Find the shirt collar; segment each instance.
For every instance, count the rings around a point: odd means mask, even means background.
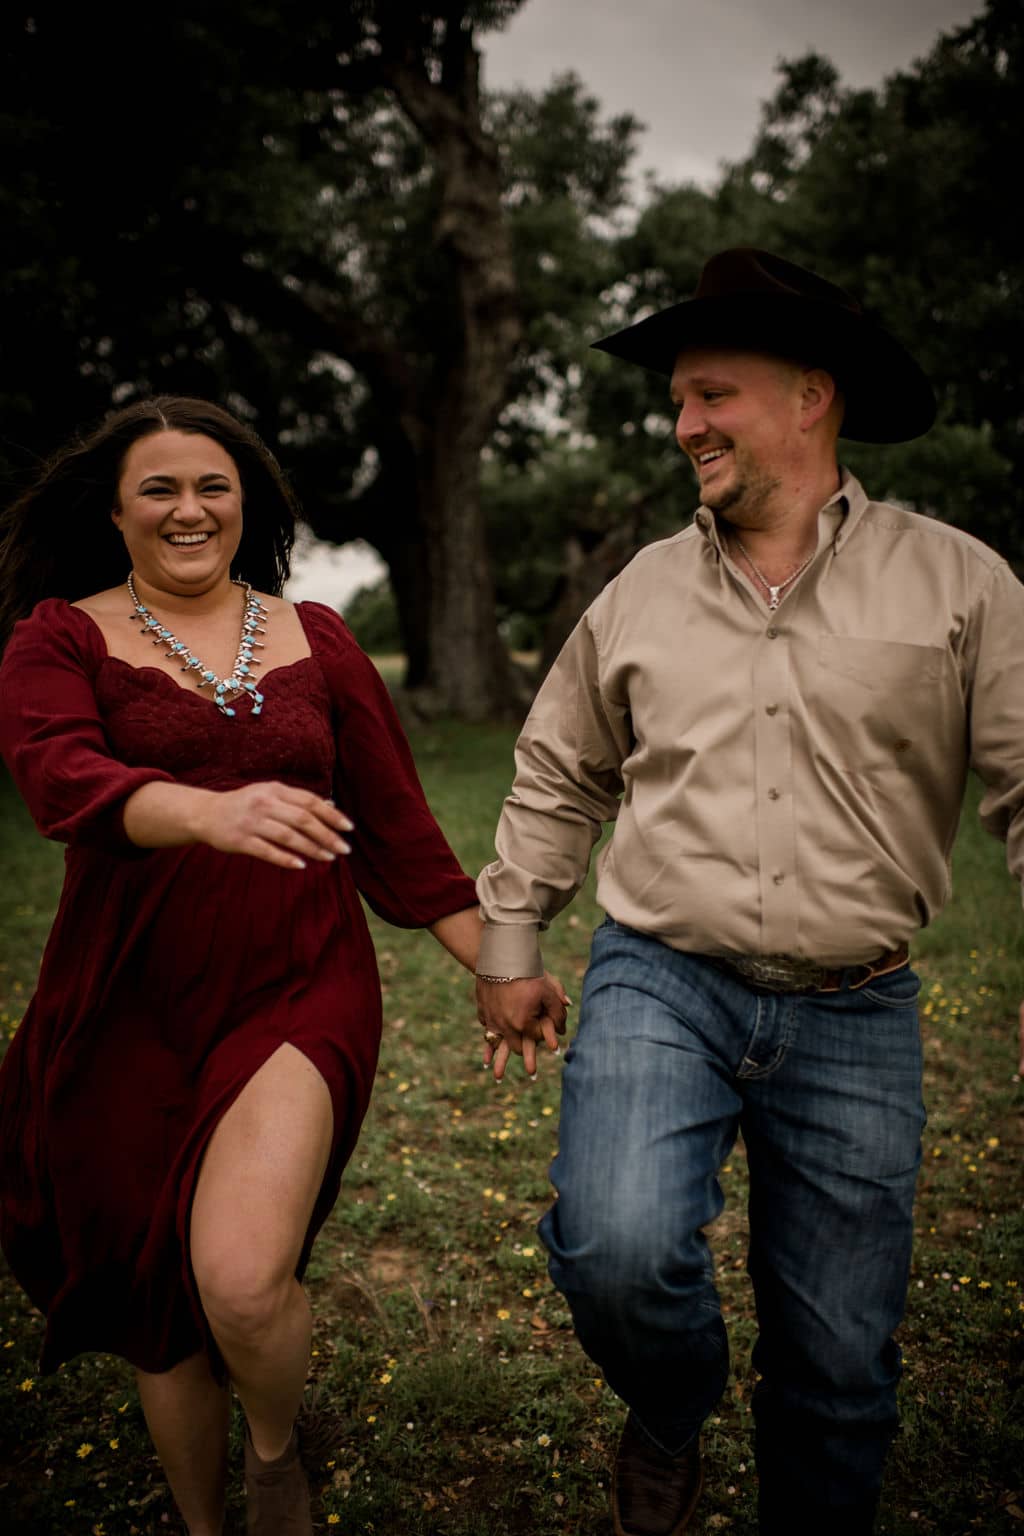
[[[847,470],[840,465],[840,485],[818,513],[819,549],[826,543],[831,542],[835,551],[839,551],[862,516],[868,504],[868,498],[859,481]],[[695,513],[694,522],[702,536],[722,555],[723,549],[717,519],[712,511],[701,504]]]

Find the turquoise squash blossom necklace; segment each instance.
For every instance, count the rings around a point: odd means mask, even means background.
[[[236,579],[233,584],[243,588],[245,596],[243,617],[238,653],[229,676],[223,680],[156,618],[138,598],[133,581],[133,573],[129,573],[126,584],[135,609],[130,619],[142,622],[144,633],[150,633],[154,645],[167,647],[169,654],[182,662],[182,672],[198,672],[197,689],[212,688],[213,701],[226,717],[236,716],[235,702],[249,700],[252,716],[260,716],[265,699],[251,674],[254,668],[262,665],[261,659],[254,656],[254,649],[263,649],[263,644],[255,638],[258,633],[265,634],[268,611],[249,583]]]

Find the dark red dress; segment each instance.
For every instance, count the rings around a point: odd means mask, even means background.
[[[41,832],[68,843],[63,891],[34,997],[0,1068],[0,1243],[18,1280],[47,1317],[43,1370],[83,1350],[112,1351],[148,1371],[165,1370],[209,1343],[187,1255],[188,1216],[200,1159],[217,1121],[255,1071],[285,1041],[304,1051],[328,1083],[335,1115],[332,1155],[305,1243],[300,1270],[335,1197],[369,1100],[380,1039],[381,998],[374,954],[358,893],[389,923],[417,928],[476,903],[476,895],[427,808],[406,741],[378,672],[331,609],[309,602],[297,607],[313,655],[263,676],[264,712],[227,719],[208,698],[155,668],[137,668],[107,654],[101,631],[82,610],[48,599],[16,628],[0,670],[0,747]],[[159,779],[222,791],[270,778],[331,796],[356,824],[351,856],[293,871],[203,845],[144,851],[126,840],[122,804],[142,784]]]

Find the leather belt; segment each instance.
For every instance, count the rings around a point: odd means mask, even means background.
[[[746,956],[742,955],[709,955],[704,957],[719,968],[765,990],[784,993],[835,992],[845,987],[856,991],[875,978],[900,968],[909,962],[909,946],[904,943],[866,962],[839,968],[827,968],[805,958],[785,955]]]

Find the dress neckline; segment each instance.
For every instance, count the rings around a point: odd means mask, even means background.
[[[197,702],[206,705],[215,703],[212,699],[200,695],[194,685],[190,686],[187,680],[180,682],[165,669],[151,664],[136,664],[110,652],[103,630],[93,617],[84,609],[68,602],[67,606],[83,616],[89,626],[97,635],[102,652],[102,665],[113,664],[122,667],[135,674],[152,673],[162,677],[178,692],[196,698]],[[309,662],[315,662],[311,637],[302,612],[302,605],[297,602],[294,606],[305,637],[311,648],[308,655],[273,667],[260,678],[261,691],[269,681],[277,675]]]

